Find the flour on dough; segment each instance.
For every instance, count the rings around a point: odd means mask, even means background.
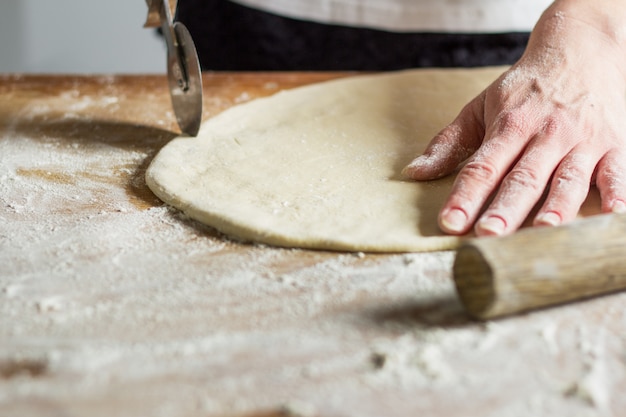
[[[453,119],[464,105],[501,74],[502,67],[466,70],[415,70],[344,78],[285,91],[231,108],[204,123],[197,138],[180,137],[167,144],[151,163],[146,176],[148,186],[159,198],[197,220],[238,238],[272,245],[337,250],[384,252],[441,250],[454,248],[462,238],[443,235],[437,224],[437,214],[452,185],[453,177],[430,182],[406,181],[400,174],[401,169],[423,151],[432,136]]]

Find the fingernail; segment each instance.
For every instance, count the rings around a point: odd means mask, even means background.
[[[504,220],[499,217],[491,216],[480,220],[477,225],[477,230],[482,232],[481,235],[501,235],[505,233],[506,224]]]
[[[624,201],[620,200],[616,200],[613,204],[610,210],[614,213],[623,214],[621,213],[626,213],[626,204]]]
[[[453,233],[459,233],[463,232],[466,226],[468,220],[465,212],[459,209],[449,209],[441,218],[441,224],[445,231]]]
[[[543,225],[544,226],[559,226],[562,222],[561,216],[554,212],[548,212],[537,216],[534,221],[534,225],[539,226]]]

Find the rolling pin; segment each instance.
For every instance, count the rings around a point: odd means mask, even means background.
[[[472,317],[483,320],[560,304],[626,289],[626,214],[603,214],[578,220],[563,226],[553,227],[527,228],[505,237],[474,238],[463,243],[457,252],[453,267],[455,285],[460,299],[466,310]]]

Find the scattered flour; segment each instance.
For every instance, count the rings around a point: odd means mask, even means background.
[[[337,253],[282,249],[234,242],[164,206],[146,191],[142,173],[152,154],[171,136],[156,129],[151,140],[133,140],[143,130],[129,127],[114,131],[86,128],[81,120],[95,107],[111,112],[126,112],[134,97],[116,92],[117,78],[103,78],[97,85],[107,93],[85,96],[75,84],[58,97],[43,97],[30,107],[0,102],[0,109],[16,116],[10,123],[0,124],[0,324],[0,415],[34,416],[43,414],[108,416],[169,415],[405,416],[409,415],[552,416],[611,416],[626,408],[625,329],[624,294],[494,322],[478,323],[467,319],[455,295],[450,275],[453,252],[383,255]],[[55,120],[45,118],[56,111]]]

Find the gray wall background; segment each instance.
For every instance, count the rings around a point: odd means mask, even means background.
[[[164,43],[152,29],[144,29],[143,24],[147,15],[147,7],[144,0],[0,0],[0,72],[37,73],[165,73],[166,52]]]

